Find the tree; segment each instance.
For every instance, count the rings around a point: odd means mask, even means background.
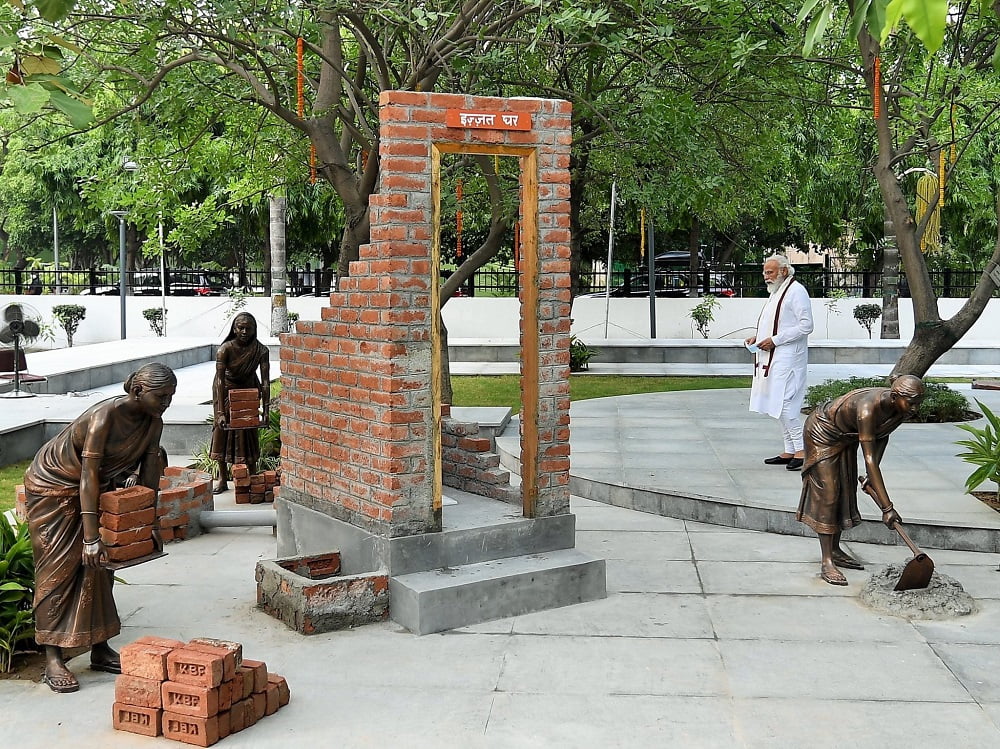
[[[73,337],[78,329],[80,322],[86,317],[86,310],[84,306],[67,304],[65,305],[54,305],[52,308],[53,315],[56,320],[65,331],[67,338],[68,347],[73,347]]]
[[[942,320],[921,243],[941,194],[936,195],[923,219],[918,220],[914,211],[915,171],[934,173],[940,184],[953,185],[961,179],[963,159],[982,141],[995,142],[997,137],[996,82],[993,61],[996,57],[997,7],[973,1],[953,8],[943,0],[922,3],[881,0],[849,0],[844,4],[829,0],[820,4],[811,0],[801,9],[800,18],[812,17],[805,38],[804,54],[808,57],[822,40],[825,27],[834,19],[847,24],[846,39],[856,41],[860,66],[849,70],[867,89],[865,100],[872,102],[876,155],[871,167],[881,195],[887,220],[892,222],[912,298],[915,328],[913,338],[893,369],[893,373],[922,375],[974,325],[1000,282],[989,273],[1000,263],[1000,236],[996,240],[986,268],[968,300],[952,318]],[[1000,215],[998,175],[989,175],[995,214]],[[902,15],[914,35],[896,27]],[[859,107],[863,97],[855,95]]]

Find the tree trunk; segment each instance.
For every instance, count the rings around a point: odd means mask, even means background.
[[[276,335],[288,332],[288,316],[286,294],[286,203],[285,197],[271,196],[269,200],[269,238],[271,267],[270,280],[271,310],[270,335]]]
[[[701,227],[700,220],[696,217],[692,217],[690,233],[689,234],[689,254],[690,252],[689,264],[688,297],[696,297],[700,296],[700,280],[699,276],[700,264],[700,245]]]
[[[884,223],[884,245],[882,259],[883,298],[881,332],[881,339],[899,339],[898,299],[899,295],[899,254],[896,242],[895,232],[891,221],[887,220]]]

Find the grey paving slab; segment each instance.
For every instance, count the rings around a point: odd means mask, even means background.
[[[811,595],[848,596],[853,595],[853,589],[849,587],[830,586],[822,581],[819,576],[818,553],[817,561],[812,563],[780,561],[745,563],[701,561],[697,563],[698,573],[707,594],[745,595],[777,594],[807,596]],[[843,570],[852,586],[861,586],[867,578],[867,574],[863,572]]]
[[[668,638],[694,638],[711,639],[714,635],[705,600],[701,595],[655,595],[628,593],[618,593],[604,599],[570,607],[565,610],[555,609],[517,617],[513,622],[513,632],[517,634]]]
[[[819,545],[817,540],[813,538],[796,537],[786,538],[773,534],[748,532],[730,533],[706,533],[691,534],[691,545],[695,558],[701,563],[712,561],[735,561],[765,562],[779,559],[783,562],[816,562],[819,557]]]
[[[847,747],[889,749],[947,749],[951,747],[987,746],[996,741],[998,727],[983,708],[977,704],[914,700],[834,700],[770,698],[766,699],[738,699],[734,701],[735,722],[741,742],[733,745],[751,749],[765,749],[805,747],[812,749],[843,749]]]
[[[644,513],[639,513],[594,502],[590,506],[581,507],[574,502],[573,510],[576,515],[576,527],[578,531],[595,530],[620,531],[685,531],[685,522],[681,520]]]
[[[606,563],[606,574],[607,588],[608,592],[677,593],[701,593],[703,589],[698,571],[693,561],[677,561],[663,560],[653,563],[646,561],[630,561],[609,559]]]
[[[577,548],[604,559],[627,560],[631,561],[688,560],[692,558],[691,544],[686,533],[675,531],[593,531],[577,530]]]
[[[976,599],[977,612],[971,615],[952,620],[942,621],[915,621],[911,624],[929,643],[964,643],[1000,646],[1000,602],[995,599]]]
[[[855,598],[830,596],[744,595],[731,596],[715,595],[708,597],[708,610],[715,631],[720,640],[762,639],[767,640],[813,642],[817,640],[851,643],[858,642],[924,642],[924,637],[914,625],[900,618],[877,614],[860,605]]]
[[[742,745],[733,724],[729,698],[720,697],[690,697],[631,695],[549,695],[499,693],[495,699],[487,735],[492,747],[524,747],[528,749],[578,749],[585,747],[631,748],[640,747],[688,747],[702,749],[729,749]],[[526,735],[525,725],[534,726]]]
[[[785,697],[795,695],[804,698],[832,700],[930,701],[935,702],[972,702],[973,698],[959,680],[928,645],[911,641],[888,643],[857,642],[853,643],[821,641],[815,642],[744,640],[722,640],[719,644],[733,696],[739,698]]]
[[[713,640],[610,637],[513,637],[506,655],[503,672],[497,686],[498,690],[531,693],[588,695],[597,694],[619,694],[705,696],[722,696],[728,694],[727,679],[717,645]]]
[[[952,643],[937,643],[932,646],[934,651],[977,701],[1000,702],[1000,648],[990,644]]]

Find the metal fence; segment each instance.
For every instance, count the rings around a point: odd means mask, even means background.
[[[15,294],[54,293],[57,287],[65,294],[118,295],[120,273],[115,269],[62,270],[57,274],[51,270],[0,269],[0,293]],[[231,289],[254,295],[268,295],[270,290],[270,274],[258,269],[225,272],[193,269],[167,269],[167,293],[171,295],[199,295],[198,290],[208,288],[211,295],[222,295]],[[820,266],[797,266],[796,276],[807,288],[813,298],[824,298],[842,293],[854,297],[881,297],[882,273],[875,271],[832,271]],[[698,286],[700,294],[715,293],[731,288],[735,297],[762,297],[766,295],[759,265],[731,268],[706,268],[699,271]],[[462,289],[461,296],[516,296],[518,292],[518,272],[512,268],[480,269]],[[310,269],[288,270],[288,293],[293,296],[327,296],[335,282],[332,269]],[[962,298],[970,295],[981,275],[981,271],[963,270],[944,270],[930,272],[932,285],[940,298]],[[614,296],[640,294],[648,287],[645,270],[612,270],[610,284]],[[134,295],[157,296],[161,294],[160,270],[153,268],[127,272],[128,293]],[[607,274],[599,272],[582,275],[580,294],[601,293],[606,289]],[[685,278],[685,289],[670,289],[665,295],[686,296],[687,269],[672,269]],[[206,285],[191,280],[206,277],[221,279],[221,284]],[[900,296],[910,296],[901,275]]]
[[[119,295],[120,272],[116,269],[65,269],[57,272],[50,270],[0,269],[0,293],[15,294],[55,293],[57,288],[63,294]],[[248,269],[241,271],[218,271],[202,269],[168,269],[166,271],[166,289],[168,295],[223,295],[232,290],[252,295],[268,295],[270,291],[270,274],[260,269]],[[332,270],[316,269],[288,269],[287,291],[291,296],[329,295],[333,275]],[[159,267],[126,272],[127,294],[141,296],[158,296],[163,292]]]

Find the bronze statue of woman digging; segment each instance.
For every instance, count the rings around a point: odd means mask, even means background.
[[[37,642],[45,647],[46,662],[43,680],[55,693],[75,692],[80,688],[77,678],[65,665],[63,647],[90,647],[90,669],[118,674],[122,672],[118,655],[107,642],[120,633],[121,625],[112,593],[113,576],[99,531],[99,494],[127,482],[138,468],[138,483],[157,492],[162,469],[160,442],[163,424],[162,417],[176,391],[176,376],[167,366],[155,363],[143,366],[124,383],[126,394],[93,405],[39,450],[24,477],[29,530],[34,554],[36,583],[34,602]],[[163,546],[156,529],[153,536],[158,548]]]

